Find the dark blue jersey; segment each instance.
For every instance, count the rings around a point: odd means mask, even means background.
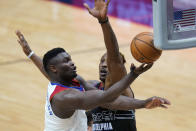
[[[107,109],[99,107],[97,108],[96,108],[91,111],[93,120],[92,130],[95,131],[137,131],[136,126],[135,116],[135,112],[134,110],[122,111],[120,110],[114,111]],[[100,81],[100,83],[97,83],[96,86],[97,88],[103,90],[103,85]]]

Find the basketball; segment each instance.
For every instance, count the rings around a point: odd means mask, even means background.
[[[153,38],[153,34],[150,32],[143,32],[139,34],[134,37],[131,43],[130,47],[132,55],[138,62],[145,63],[151,63],[155,61],[161,56],[162,52],[162,51],[154,47]]]

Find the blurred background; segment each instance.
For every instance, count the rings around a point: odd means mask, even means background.
[[[0,0],[0,85],[0,131],[36,131],[44,129],[44,109],[46,93],[48,81],[24,54],[20,46],[17,42],[17,38],[15,34],[15,30],[20,30],[24,35],[32,49],[38,55],[42,57],[45,52],[55,47],[62,47],[70,53],[77,67],[78,73],[87,80],[92,79],[98,80],[98,64],[101,56],[105,51],[103,36],[100,26],[96,19],[91,16],[82,6],[84,2],[88,3],[92,8],[93,4],[93,0],[60,0],[56,1],[42,0]],[[160,59],[156,61],[152,69],[139,77],[131,87],[135,93],[136,98],[143,99],[153,96],[159,96],[164,97],[170,100],[172,104],[167,110],[158,108],[159,109],[148,110],[142,109],[136,111],[136,118],[138,131],[195,131],[196,127],[195,120],[196,122],[196,98],[195,94],[196,90],[196,48],[182,50],[164,51]],[[132,56],[130,52],[130,44],[133,37],[141,32],[153,32],[152,13],[152,0],[112,0],[109,7],[110,21],[118,40],[121,52],[125,55],[127,62],[126,66],[128,70],[131,63],[140,64]],[[196,2],[191,0],[174,0],[175,10],[196,7]]]

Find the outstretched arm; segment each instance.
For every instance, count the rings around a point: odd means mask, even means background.
[[[104,104],[100,106],[111,110],[125,110],[138,109],[143,108],[152,109],[158,107],[167,108],[166,104],[167,105],[170,105],[170,102],[166,99],[159,97],[154,96],[154,97],[149,98],[145,100],[141,100],[128,97],[124,96],[119,96],[116,100],[110,103]]]
[[[109,71],[105,85],[105,89],[106,89],[116,82],[123,78],[127,73],[121,55],[120,55],[118,43],[116,37],[110,24],[108,20],[107,13],[108,7],[110,0],[109,0],[106,2],[102,0],[95,0],[95,5],[93,9],[90,9],[88,5],[86,4],[83,5],[88,9],[88,10],[90,14],[97,18],[101,25],[104,37],[105,44],[107,51],[107,61],[108,71]],[[123,94],[127,96],[133,96],[132,92],[130,88],[127,88]]]
[[[20,31],[16,31],[16,35],[18,36],[18,42],[22,48],[24,53],[27,55],[25,56],[29,56],[29,57],[41,72],[49,81],[49,78],[43,67],[42,59],[33,52],[32,51],[28,43],[21,32]],[[28,55],[32,54],[31,55],[31,56]]]
[[[102,105],[100,104],[105,104],[113,101],[121,94],[123,90],[127,88],[129,84],[131,84],[139,75],[147,70],[152,66],[148,65],[143,65],[139,67],[136,68],[133,64],[131,67],[131,72],[129,73],[118,82],[113,85],[112,86],[112,87],[105,91],[97,90],[92,90],[82,93],[78,91],[73,90],[69,91],[65,91],[58,94],[54,96],[53,101],[52,99],[52,104],[58,105],[59,107],[60,108],[67,111],[79,109],[90,109]]]
[[[149,98],[145,100],[141,100],[132,98],[125,96],[120,95],[119,97],[112,102],[104,104],[101,105],[101,107],[112,110],[127,110],[136,109],[145,108],[150,109],[158,107],[167,108],[167,105],[170,105],[170,102],[166,99],[159,97],[154,96],[154,97]],[[99,81],[94,80],[91,80],[87,81],[87,82],[94,86],[95,85],[99,83]]]

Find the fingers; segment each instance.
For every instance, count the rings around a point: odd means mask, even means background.
[[[160,98],[163,102],[162,103],[164,104],[171,105],[171,102],[168,100],[164,98]]]
[[[83,4],[86,9],[87,9],[90,14],[92,14],[91,10],[87,3],[85,3]]]
[[[108,6],[110,2],[110,0],[107,0],[106,6]]]
[[[140,65],[139,68],[148,68],[148,69],[152,67],[153,63],[146,64],[144,63]]]
[[[134,64],[132,62],[131,66],[130,70],[131,68],[131,71],[135,70],[135,68],[136,68]]]
[[[148,64],[144,67],[148,69],[152,67],[153,65],[153,63],[149,63],[151,64]]]
[[[20,31],[18,30],[15,32],[19,39],[20,40],[17,40],[20,45],[22,46],[23,45],[21,41],[22,37],[22,35]]]
[[[151,63],[146,66],[149,68],[151,68],[153,65],[153,63]]]
[[[161,104],[164,104],[171,105],[170,101],[164,98],[158,97],[154,97],[155,99],[159,99],[161,102]]]
[[[151,102],[150,109],[157,107],[159,107],[162,103],[159,99],[155,98],[153,98]]]
[[[20,36],[21,32],[18,30],[15,32],[17,36]]]
[[[17,29],[16,34],[20,40],[24,40],[24,37],[22,33],[18,30]]]
[[[158,107],[167,108],[165,109],[169,108],[165,105],[164,104],[170,105],[171,104],[167,99],[159,97],[153,96],[155,97],[150,98],[151,100],[151,101],[147,103],[146,108],[149,109],[150,109]]]
[[[22,33],[18,30],[16,32],[17,37],[18,35],[19,40],[17,40],[18,42],[23,48],[27,46],[28,45],[27,42],[24,37]]]
[[[20,31],[16,31],[16,35],[17,35],[19,39],[22,39],[22,35]]]
[[[154,97],[153,100],[154,98],[154,103],[155,107],[156,107],[169,108],[163,104],[171,105],[171,104],[167,99],[159,97]]]
[[[20,40],[17,40],[20,45],[22,46],[22,44]]]
[[[18,29],[16,32],[16,36],[17,35],[19,39],[24,41],[25,40],[23,35]]]
[[[144,65],[144,63],[140,65],[139,68],[144,68],[145,63]]]
[[[107,0],[106,4],[106,6],[108,6],[111,0]],[[106,0],[98,0],[101,1],[105,2]],[[94,1],[96,2],[97,0]]]
[[[143,70],[146,71],[152,67],[153,65],[153,63],[151,63],[144,66],[142,63],[143,67]]]
[[[161,108],[163,108],[167,109],[168,107],[164,105],[160,105]]]

